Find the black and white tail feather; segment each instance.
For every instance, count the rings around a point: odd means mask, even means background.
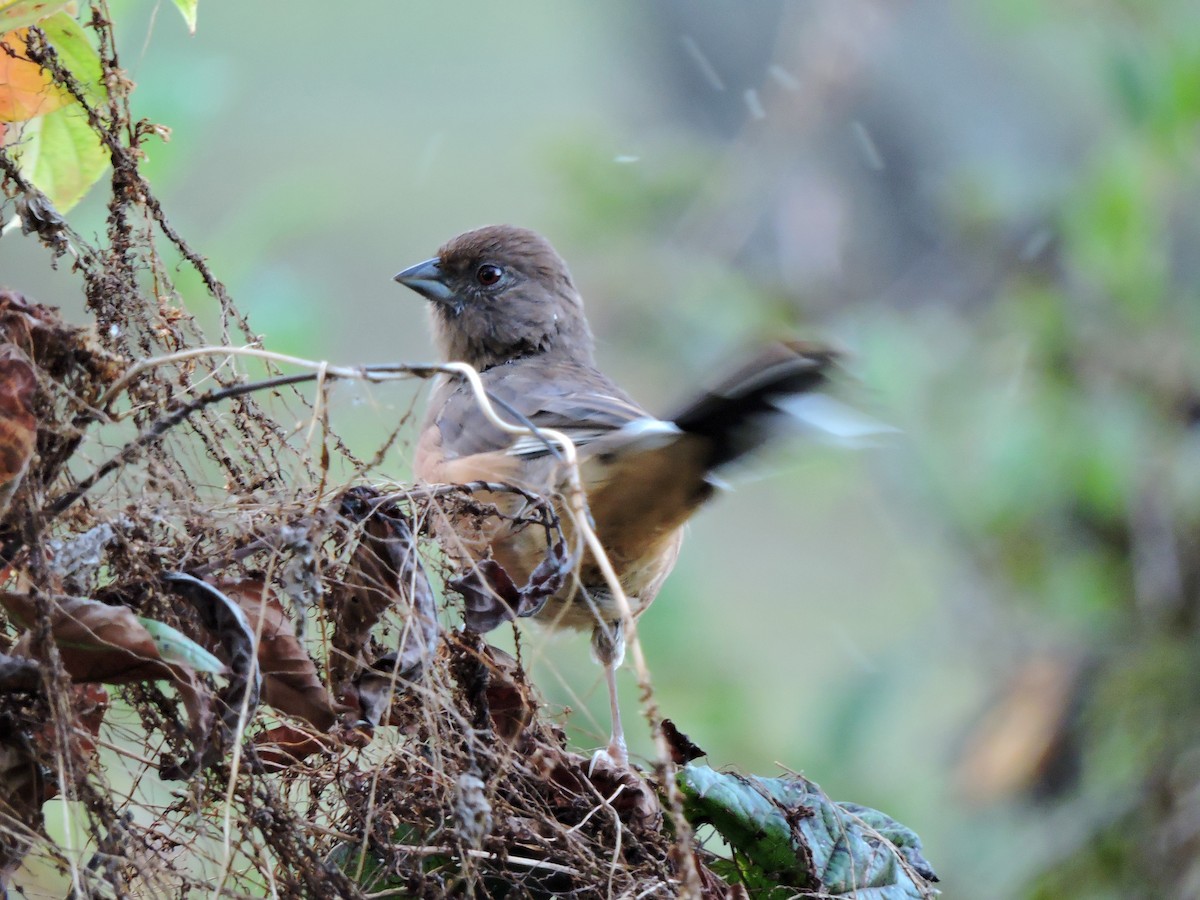
[[[666,417],[637,416],[617,428],[577,426],[563,429],[579,448],[602,444],[623,456],[648,453],[668,447],[682,439],[700,437],[709,449],[704,465],[713,484],[724,486],[722,475],[773,440],[790,435],[810,436],[824,441],[854,447],[868,445],[881,436],[896,430],[828,394],[839,356],[828,348],[801,342],[776,342],[757,349],[734,371]],[[533,458],[555,451],[544,435],[537,433],[517,439],[506,451],[508,455]]]

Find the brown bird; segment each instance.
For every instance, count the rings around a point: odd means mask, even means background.
[[[781,342],[766,346],[729,377],[664,419],[651,416],[595,366],[591,333],[580,296],[562,259],[544,238],[529,230],[503,225],[466,232],[444,245],[435,257],[401,271],[394,279],[430,300],[433,335],[443,360],[464,362],[476,369],[502,415],[515,424],[562,431],[576,444],[591,519],[636,617],[652,602],[677,560],[685,522],[714,491],[716,471],[768,441],[781,418],[822,419],[820,411],[794,408],[825,382],[835,355],[818,346]],[[566,477],[561,460],[542,437],[510,435],[489,422],[465,382],[445,378],[434,390],[415,454],[415,472],[424,481],[449,483],[504,482],[551,498],[563,510]],[[616,698],[615,672],[625,652],[619,611],[595,561],[584,553],[574,578],[567,579],[534,617],[553,626],[591,628],[594,653],[605,669],[614,720],[608,755],[624,765],[626,754]],[[517,584],[524,584],[548,552],[545,530],[497,517],[484,524],[465,514],[452,523],[454,535],[442,534],[449,553],[468,565],[491,556]],[[486,497],[508,516],[520,512],[521,497],[496,493]],[[820,427],[853,431],[859,427],[850,419],[848,426],[825,422]]]

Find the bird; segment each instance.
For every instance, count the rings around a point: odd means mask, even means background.
[[[719,488],[722,471],[772,439],[783,420],[808,421],[830,431],[859,429],[852,416],[844,423],[805,406],[829,380],[839,354],[820,343],[777,341],[762,344],[714,386],[696,393],[668,416],[653,416],[596,366],[594,341],[579,292],[565,262],[546,239],[534,231],[510,225],[492,225],[462,233],[444,244],[435,256],[404,269],[393,278],[429,301],[432,339],[443,362],[466,363],[476,370],[499,415],[515,425],[560,431],[574,442],[591,522],[636,617],[653,602],[678,558],[685,523]],[[566,471],[553,443],[538,434],[513,435],[489,422],[468,383],[442,375],[433,389],[414,452],[414,475],[427,483],[501,482],[552,499],[568,528]],[[616,671],[623,661],[625,642],[621,614],[596,560],[581,552],[573,578],[565,579],[532,617],[549,626],[592,630],[592,652],[604,669],[612,718],[612,733],[605,753],[615,764],[629,765],[616,694]],[[516,584],[524,584],[547,555],[547,535],[517,515],[525,499],[497,492],[486,496],[502,513],[482,523],[477,513],[460,513],[439,535],[448,554],[465,567],[493,559]]]

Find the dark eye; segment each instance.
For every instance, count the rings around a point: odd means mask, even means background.
[[[494,286],[500,281],[504,271],[498,266],[491,264],[485,264],[480,266],[476,273],[476,278],[479,283],[486,287]]]

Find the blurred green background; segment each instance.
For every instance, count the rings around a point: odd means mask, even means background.
[[[864,405],[904,434],[871,451],[792,446],[697,516],[676,573],[640,627],[662,711],[708,751],[711,764],[773,775],[780,764],[815,779],[833,796],[881,808],[918,831],[950,897],[1200,897],[1200,108],[1200,7],[1193,2],[894,2],[878,0],[442,3],[352,3],[337,18],[318,5],[200,2],[198,34],[190,38],[170,3],[113,2],[137,115],[172,128],[171,142],[149,145],[149,173],[176,228],[206,257],[270,349],[343,363],[428,360],[422,303],[389,278],[467,227],[506,220],[545,232],[569,262],[587,300],[604,367],[653,409],[671,403],[750,336],[783,333],[833,341],[850,350]],[[604,691],[583,635],[549,636],[528,628],[522,642],[550,702],[571,707],[576,744],[599,745],[606,729]],[[32,241],[10,232],[0,243],[0,281],[84,320],[78,281]],[[337,387],[336,427],[367,457],[414,401],[411,387]],[[623,672],[634,754],[650,752],[631,677]],[[103,231],[100,190],[70,216],[85,235]],[[390,455],[379,478],[408,479],[408,445]],[[205,323],[216,313],[193,286],[190,308]]]

